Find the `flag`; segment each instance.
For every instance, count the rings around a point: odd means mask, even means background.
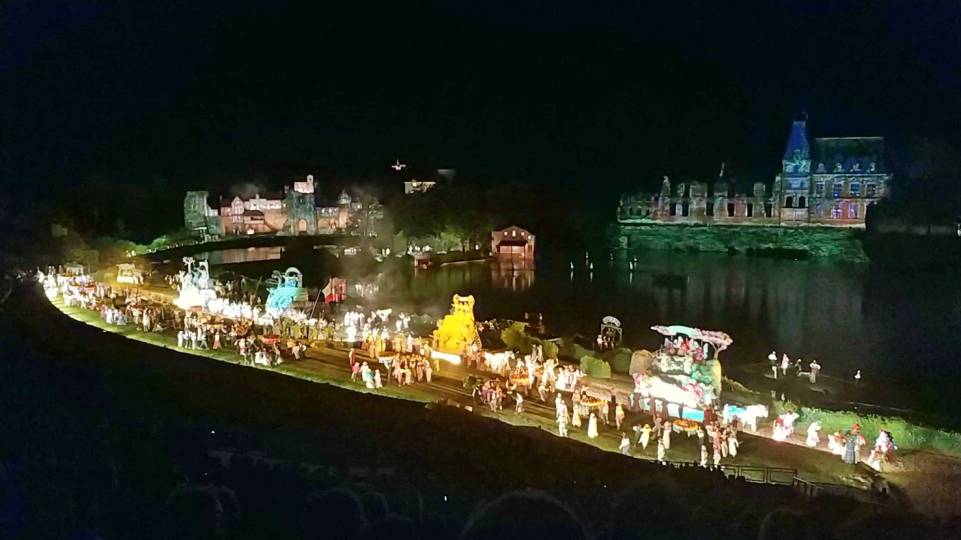
[[[336,301],[336,296],[334,293],[334,289],[332,279],[329,279],[322,291],[324,296],[325,303],[330,303]]]

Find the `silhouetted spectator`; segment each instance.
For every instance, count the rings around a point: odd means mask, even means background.
[[[917,539],[928,538],[932,536],[932,528],[924,517],[914,513],[903,511],[898,513],[890,512],[878,512],[852,519],[838,528],[836,536],[837,540],[860,540]]]
[[[434,513],[429,513],[424,520],[421,527],[421,540],[446,540],[453,537],[453,533],[444,516]]]
[[[184,539],[218,539],[226,537],[230,524],[238,522],[237,515],[229,515],[233,510],[230,504],[225,504],[221,499],[230,500],[229,490],[210,486],[179,488],[171,496],[165,508],[161,525],[165,533],[162,537]]]
[[[358,538],[361,530],[367,523],[361,502],[355,493],[345,488],[335,488],[314,492],[308,497],[303,522],[303,538],[309,539],[352,540]]]
[[[374,522],[386,516],[390,510],[386,499],[383,494],[373,491],[367,491],[361,495],[360,499],[368,522]]]
[[[490,502],[479,507],[473,512],[460,536],[460,540],[484,540],[488,539],[509,540],[529,540],[533,538],[543,538],[553,540],[582,540],[587,538],[583,525],[570,509],[562,503],[543,492],[532,490],[507,493]]]
[[[759,531],[759,540],[801,540],[812,538],[810,529],[803,515],[799,512],[785,508],[780,508],[771,512],[762,520]]]
[[[391,513],[376,521],[368,523],[362,530],[359,538],[362,540],[419,540],[420,538],[417,527],[414,522],[407,518]]]
[[[67,537],[67,540],[103,540],[102,537],[91,531],[87,530],[81,530],[83,531],[78,531],[71,534]]]
[[[690,526],[689,512],[682,493],[673,481],[665,475],[659,476],[635,485],[624,492],[614,504],[609,535],[609,540],[627,540],[657,538],[679,538],[698,537],[695,531],[689,530]]]
[[[416,523],[420,523],[423,519],[424,505],[423,498],[420,492],[416,489],[409,487],[393,490],[388,497],[388,505],[391,511],[402,516],[407,517]]]

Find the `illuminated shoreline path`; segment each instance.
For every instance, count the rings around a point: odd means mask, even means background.
[[[458,362],[443,363],[442,369],[435,371],[431,384],[391,385],[373,390],[351,381],[347,350],[323,346],[320,341],[314,341],[300,360],[272,366],[250,366],[233,350],[189,350],[178,346],[169,328],[166,333],[143,332],[135,325],[115,325],[103,320],[98,311],[71,306],[65,299],[71,286],[60,283],[59,276],[46,276],[43,281],[47,296],[54,306],[73,319],[128,338],[179,352],[259,369],[264,369],[314,382],[330,384],[341,388],[395,398],[427,402],[457,403],[461,406],[512,425],[535,427],[555,434],[556,411],[553,402],[543,403],[535,399],[525,400],[524,412],[493,412],[484,407],[472,407],[467,404],[472,402],[471,390],[466,388],[463,382],[469,375],[489,377],[493,374],[469,369]],[[721,468],[728,474],[742,474],[742,470],[777,470],[798,481],[832,484],[842,482],[850,488],[859,486],[852,469],[828,452],[804,447],[803,440],[777,444],[771,439],[766,425],[759,433],[742,433],[743,448],[735,462],[725,460]],[[473,297],[455,295],[450,314],[439,323],[434,335],[437,339],[437,352],[451,355],[480,346],[473,319]],[[569,438],[611,452],[617,452],[622,433],[611,425],[601,430],[600,436],[592,439],[583,430],[572,430]],[[671,448],[668,463],[697,463],[698,459],[697,437],[677,437]],[[654,462],[651,449],[643,452],[639,447],[631,457]],[[674,326],[668,333],[679,335],[697,330]],[[82,289],[99,286],[84,275]],[[376,362],[376,358],[357,351],[365,359]],[[874,474],[862,467],[859,471],[866,474]],[[716,350],[723,348],[721,343],[715,345]]]

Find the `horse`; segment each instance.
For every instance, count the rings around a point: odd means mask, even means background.
[[[753,432],[757,432],[757,422],[759,418],[767,418],[769,414],[767,407],[761,404],[756,404],[743,407],[729,404],[725,404],[722,410],[722,417],[725,423],[729,423],[734,418],[738,418],[744,426],[748,428]]]

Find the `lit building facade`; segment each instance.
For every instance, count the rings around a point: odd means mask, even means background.
[[[491,253],[497,257],[504,257],[519,258],[531,260],[534,258],[535,248],[535,236],[528,231],[517,226],[512,226],[504,229],[491,232]]]
[[[702,182],[681,182],[674,184],[665,176],[660,191],[654,194],[646,193],[626,194],[621,197],[616,218],[622,224],[667,223],[710,224],[742,224],[788,226],[814,225],[863,228],[868,207],[888,195],[892,178],[884,163],[884,139],[880,137],[837,137],[815,138],[813,146],[808,142],[805,118],[793,122],[783,158],[781,172],[776,176],[770,190],[764,182],[755,182],[750,193],[733,193],[722,173],[713,184]]]
[[[282,194],[263,197],[259,193],[249,199],[236,196],[231,199],[222,199],[218,209],[208,206],[209,191],[190,191],[185,195],[184,210],[185,225],[189,229],[222,236],[264,234],[307,235],[345,233],[360,211],[370,220],[370,214],[361,202],[354,202],[346,191],[342,192],[336,205],[318,207],[316,200],[314,177],[308,174],[304,180],[293,182],[292,186],[287,186]]]
[[[436,181],[419,181],[413,178],[412,180],[404,182],[404,192],[408,195],[416,193],[424,193],[430,190],[436,185]]]

